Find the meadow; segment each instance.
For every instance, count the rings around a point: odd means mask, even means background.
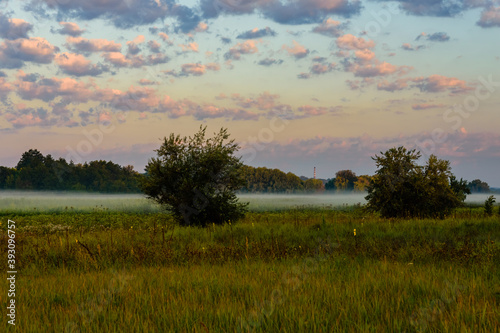
[[[498,332],[500,325],[500,215],[485,218],[482,207],[472,206],[460,209],[444,220],[423,219],[387,220],[366,212],[355,202],[324,202],[314,199],[312,203],[295,198],[284,198],[273,207],[268,197],[256,197],[244,219],[235,223],[204,228],[176,226],[169,215],[141,198],[115,197],[106,201],[101,197],[97,203],[73,198],[50,203],[50,197],[38,198],[16,207],[15,199],[10,196],[8,206],[0,208],[0,258],[7,257],[6,224],[8,219],[16,221],[16,268],[19,272],[16,284],[17,330],[21,332]],[[0,303],[6,304],[8,286],[6,280],[1,281]],[[7,272],[6,259],[0,261],[0,269]]]

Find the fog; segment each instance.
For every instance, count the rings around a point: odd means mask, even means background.
[[[137,212],[149,211],[153,212],[161,210],[159,206],[141,194],[98,194],[67,192],[37,192],[15,191],[0,191],[0,210],[23,211],[37,210],[48,211],[104,211],[108,210]],[[297,208],[333,208],[358,204],[366,204],[365,193],[336,193],[333,194],[239,194],[240,201],[249,203],[249,209],[258,211]],[[472,203],[483,204],[490,194],[474,194],[467,196],[466,203]],[[496,195],[499,202],[500,195]]]

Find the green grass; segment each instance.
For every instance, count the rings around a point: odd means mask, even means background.
[[[498,332],[500,313],[500,216],[484,217],[481,208],[463,208],[445,220],[385,220],[354,207],[342,209],[298,209],[248,213],[244,219],[234,224],[204,228],[175,227],[169,215],[156,212],[142,214],[106,210],[76,213],[70,211],[44,212],[3,212],[0,229],[0,257],[6,258],[6,218],[16,221],[17,315],[17,330],[24,332],[337,332]],[[7,304],[6,292],[0,292],[0,304]],[[6,260],[1,260],[0,269],[6,271]],[[8,286],[4,278],[0,288],[6,291]]]
[[[44,274],[40,276],[23,276],[19,281],[18,329],[25,332],[48,331],[63,332],[67,327],[92,332],[183,332],[220,332],[250,331],[261,332],[374,332],[403,331],[494,332],[498,329],[499,311],[498,282],[498,267],[488,266],[463,267],[454,265],[408,264],[386,261],[363,260],[340,256],[317,259],[270,262],[236,262],[229,265],[200,264],[191,266],[157,267],[136,267],[121,271],[106,271],[81,274],[62,269],[56,274]]]

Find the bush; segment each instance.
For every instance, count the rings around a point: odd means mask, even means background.
[[[455,208],[462,205],[467,192],[463,181],[457,182],[450,170],[450,165],[448,161],[440,160],[432,154],[425,166],[419,166],[416,162],[421,156],[420,152],[414,150],[408,150],[404,147],[390,149],[381,155],[373,158],[376,162],[378,169],[368,188],[368,209],[380,212],[383,217],[438,217],[443,218]]]
[[[489,196],[487,200],[486,200],[484,204],[485,214],[487,216],[492,216],[493,214],[493,207],[495,202],[495,198],[492,194],[491,196]]]
[[[161,147],[157,151],[158,157],[151,159],[146,167],[146,175],[141,184],[143,192],[171,212],[178,223],[182,225],[192,225],[203,226],[214,223],[219,224],[231,221],[235,221],[244,216],[247,204],[239,203],[235,193],[244,183],[240,170],[243,165],[234,153],[239,147],[233,140],[225,142],[229,137],[226,129],[222,129],[212,138],[205,139],[206,128],[200,127],[200,131],[192,137],[182,137],[171,134],[169,138],[165,138]]]

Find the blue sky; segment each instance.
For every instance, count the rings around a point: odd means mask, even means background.
[[[498,167],[500,160],[500,70],[500,2],[481,0],[454,1],[432,0],[419,1],[279,0],[205,0],[201,1],[145,0],[25,0],[0,2],[0,139],[4,143],[0,152],[1,165],[14,166],[24,151],[34,147],[44,153],[81,162],[104,158],[141,171],[160,143],[159,139],[172,133],[191,135],[203,124],[212,133],[225,126],[242,148],[240,153],[247,164],[281,169],[310,177],[316,165],[318,177],[330,178],[340,169],[351,169],[358,174],[372,174],[376,168],[370,157],[391,147],[403,145],[450,160],[455,174],[469,180],[479,178],[494,186],[500,186]]]

